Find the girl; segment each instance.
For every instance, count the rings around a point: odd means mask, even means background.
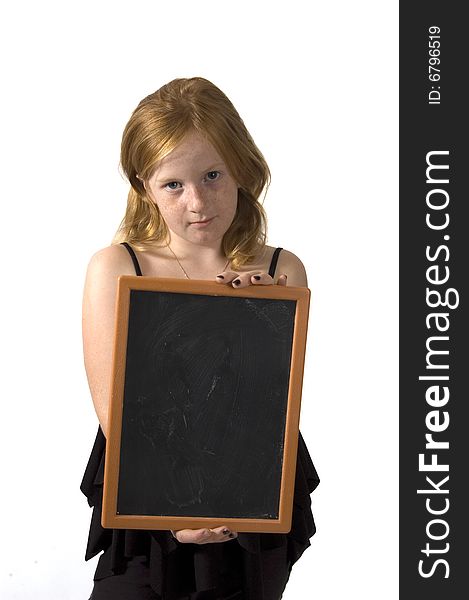
[[[315,532],[309,497],[319,480],[301,435],[299,441],[292,527],[289,534],[240,534],[223,526],[212,529],[168,531],[106,530],[101,527],[102,491],[114,328],[114,310],[118,276],[122,274],[195,279],[214,279],[221,284],[240,288],[251,285],[284,285],[307,286],[305,270],[301,262],[293,253],[266,245],[266,215],[258,199],[270,180],[270,172],[265,160],[229,99],[208,80],[197,78],[173,80],[140,102],[124,130],[121,151],[121,166],[131,185],[126,213],[112,244],[93,255],[87,269],[83,301],[83,338],[85,366],[92,398],[100,425],[81,488],[93,509],[93,513],[86,555],[87,560],[100,553],[91,600],[180,600],[184,599],[279,600],[287,583],[292,566],[310,544],[309,539]]]

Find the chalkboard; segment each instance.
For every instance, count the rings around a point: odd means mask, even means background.
[[[109,431],[107,442],[102,523],[104,527],[146,529],[171,529],[230,526],[237,531],[287,532],[290,528],[295,473],[301,391],[309,302],[309,289],[284,286],[253,286],[239,290],[215,282],[130,276],[120,276],[116,308],[116,326]]]

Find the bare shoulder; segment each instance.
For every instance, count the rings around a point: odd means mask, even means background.
[[[101,278],[105,275],[106,279],[116,277],[124,274],[135,275],[135,269],[132,260],[128,251],[125,247],[120,244],[113,244],[95,252],[92,256],[88,264],[87,277],[92,277],[96,276]]]
[[[90,311],[94,311],[98,305],[104,303],[112,307],[117,289],[118,279],[119,275],[135,275],[135,269],[130,255],[125,247],[119,244],[113,244],[113,245],[103,248],[93,254],[88,264],[84,286],[84,307]]]
[[[287,274],[287,285],[293,286],[304,287],[308,286],[306,271],[302,261],[293,253],[283,248],[279,255],[276,271],[276,278],[282,274]]]

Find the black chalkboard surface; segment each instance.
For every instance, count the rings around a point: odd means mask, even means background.
[[[253,286],[238,290],[214,282],[129,276],[120,276],[116,316],[116,334],[109,434],[107,445],[103,510],[103,526],[116,528],[175,529],[227,525],[238,531],[284,532],[290,530],[302,378],[309,299],[309,289],[280,286]]]

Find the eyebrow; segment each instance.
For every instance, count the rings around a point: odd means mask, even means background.
[[[220,167],[221,166],[225,168],[227,168],[224,162],[218,162],[216,163],[212,163],[207,167],[204,169],[202,169],[201,173],[206,173],[215,170],[216,167]],[[178,177],[176,177],[164,176],[164,177],[156,179],[157,182],[166,182],[164,181],[170,182],[178,179]]]

